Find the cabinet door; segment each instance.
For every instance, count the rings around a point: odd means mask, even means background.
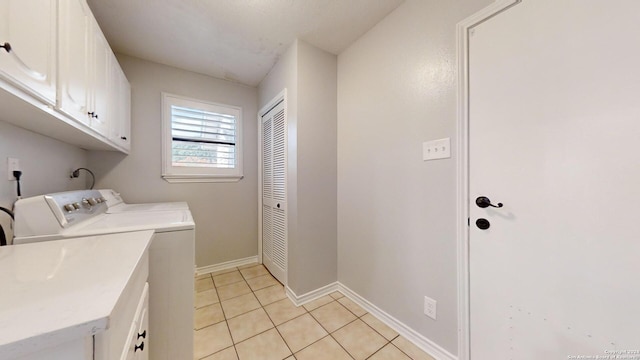
[[[117,109],[119,112],[120,133],[118,139],[119,142],[125,150],[129,151],[131,147],[131,92],[130,85],[123,72],[120,69],[120,89],[119,93],[120,101],[119,105]]]
[[[59,73],[60,95],[59,109],[78,121],[91,126],[89,88],[91,80],[90,76],[91,66],[91,24],[92,16],[85,0],[61,0],[59,4],[60,8],[60,31],[59,35],[60,55]]]
[[[141,309],[140,317],[138,320],[138,328],[136,336],[137,344],[134,350],[135,355],[134,360],[149,360],[149,347],[150,335],[148,331],[149,325],[148,313],[149,303],[149,298],[148,291],[145,291],[142,310]]]
[[[0,48],[0,74],[3,78],[47,103],[55,104],[56,96],[56,64],[57,4],[57,0],[1,0],[0,5],[0,44],[9,43],[11,48],[11,53]]]
[[[149,284],[146,283],[138,303],[134,317],[132,320],[130,329],[126,344],[122,350],[120,360],[148,360],[149,346],[148,317],[149,301]],[[94,360],[111,360],[109,359],[103,359],[98,357]]]
[[[99,133],[108,138],[109,132],[109,122],[111,122],[112,114],[110,114],[109,97],[109,89],[111,74],[111,70],[112,52],[97,23],[91,16],[91,20],[92,48],[92,62],[90,91],[91,97],[90,116],[90,126]]]
[[[131,138],[130,133],[130,99],[131,95],[129,83],[118,62],[114,55],[111,62],[111,77],[109,94],[110,96],[110,103],[109,108],[112,115],[110,118],[110,138],[112,142],[128,151],[130,147]]]

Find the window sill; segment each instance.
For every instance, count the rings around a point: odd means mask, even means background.
[[[245,176],[241,175],[237,176],[216,175],[218,176],[210,175],[162,175],[162,178],[166,181],[170,183],[221,183],[238,182]]]

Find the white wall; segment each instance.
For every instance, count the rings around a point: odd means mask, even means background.
[[[314,290],[337,280],[337,98],[337,57],[299,40],[298,47],[298,175],[298,242],[293,261],[298,271],[293,274],[292,283],[298,295]]]
[[[287,89],[288,147],[288,285],[298,296],[336,281],[337,277],[337,224],[336,211],[337,185],[336,181],[337,161],[337,57],[298,40],[287,51],[259,86],[259,99],[260,107],[265,105],[285,88]]]
[[[421,145],[423,141],[451,136],[455,150],[456,81],[455,24],[488,4],[491,0],[460,0],[454,1],[408,0],[341,54],[338,61],[338,280],[383,310],[453,354],[457,353],[456,234],[455,217],[456,191],[455,152],[452,159],[422,162]],[[430,296],[439,302],[437,322],[423,315],[423,296]]]
[[[196,222],[196,266],[201,267],[257,255],[257,90],[254,88],[127,56],[118,55],[118,59],[131,85],[132,91],[132,148],[129,156],[105,152],[90,152],[89,163],[98,178],[97,188],[112,188],[120,191],[127,202],[187,201]],[[163,91],[189,97],[243,107],[244,178],[237,183],[203,183],[171,184],[161,179],[161,95]]]
[[[76,179],[69,179],[70,172],[79,167],[86,167],[87,161],[87,152],[79,148],[14,126],[3,121],[0,113],[0,206],[10,209],[16,199],[16,181],[7,181],[7,157],[18,158],[23,172],[21,181],[22,195],[26,197],[49,193],[80,189],[86,188],[85,172],[81,172],[81,177]],[[9,230],[10,217],[0,212],[0,222],[5,230]],[[8,238],[12,235],[8,234]]]

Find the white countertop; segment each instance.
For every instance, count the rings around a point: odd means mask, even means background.
[[[142,231],[0,247],[0,359],[11,358],[66,341],[85,337],[104,331],[108,328],[109,318],[120,296],[149,245],[154,231]]]

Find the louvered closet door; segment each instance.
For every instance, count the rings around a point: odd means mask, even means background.
[[[275,107],[262,117],[262,191],[263,195],[262,204],[262,225],[263,263],[267,268],[281,283],[286,284],[287,255],[287,225],[286,180],[286,128],[284,102],[282,102]]]

